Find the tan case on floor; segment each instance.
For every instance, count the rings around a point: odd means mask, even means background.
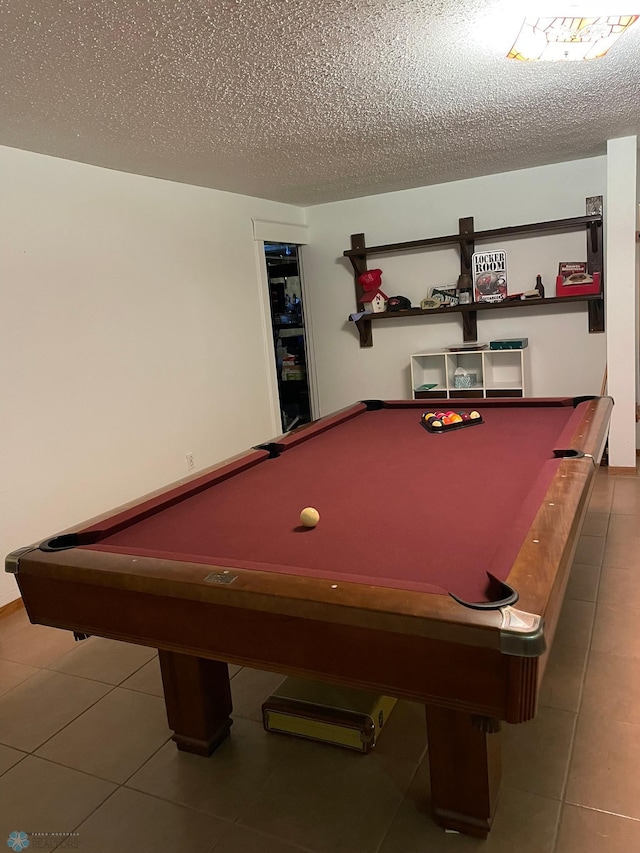
[[[361,690],[334,686],[319,682],[295,678],[287,678],[279,688],[262,705],[264,727],[268,731],[288,734],[356,750],[365,754],[372,749],[397,700],[392,698]]]

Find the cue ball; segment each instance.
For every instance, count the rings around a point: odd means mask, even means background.
[[[312,528],[316,526],[320,518],[319,513],[314,507],[305,507],[300,514],[300,521],[303,526]]]

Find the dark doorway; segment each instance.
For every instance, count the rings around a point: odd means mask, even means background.
[[[298,246],[291,244],[265,243],[265,253],[270,300],[271,321],[274,345],[282,427],[285,432],[311,420],[311,413],[308,374],[304,311],[298,251]]]

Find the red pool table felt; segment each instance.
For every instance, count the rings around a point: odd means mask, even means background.
[[[505,580],[543,496],[561,461],[552,451],[567,446],[583,411],[568,405],[480,407],[483,422],[440,435],[427,433],[419,424],[424,403],[418,406],[402,404],[370,411],[360,404],[336,417],[328,429],[302,431],[282,441],[282,452],[274,459],[264,450],[238,462],[236,471],[216,473],[186,490],[165,493],[163,500],[111,518],[108,524],[96,526],[100,541],[88,547],[116,553],[300,575],[435,593],[454,593],[470,602],[486,600],[487,572]],[[316,507],[321,517],[316,528],[302,528],[298,514],[306,506]]]

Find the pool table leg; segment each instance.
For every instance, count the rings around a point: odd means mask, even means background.
[[[489,831],[497,802],[501,774],[500,730],[489,733],[478,725],[478,719],[468,713],[427,705],[426,709],[432,809],[434,818],[440,826],[485,839]]]
[[[232,706],[227,663],[205,659],[183,654],[159,650],[159,656],[168,722],[174,733],[173,738],[180,750],[204,756],[210,755],[228,735],[232,721],[230,717]]]

